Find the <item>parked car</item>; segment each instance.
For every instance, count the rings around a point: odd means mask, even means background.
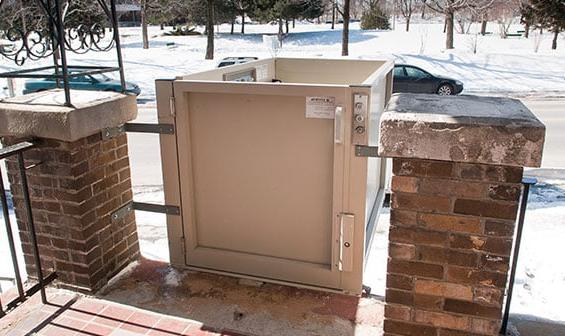
[[[418,67],[410,65],[396,64],[394,70],[393,92],[412,93],[424,93],[444,95],[455,95],[461,93],[464,87],[463,83],[458,80],[440,76],[433,75],[426,71]]]
[[[71,89],[80,90],[103,91],[107,91],[122,92],[121,83],[119,80],[115,80],[103,74],[96,74],[92,75],[87,74],[70,78],[69,85]],[[25,86],[23,92],[25,94],[53,89],[57,87],[55,79],[30,79],[25,81]],[[142,92],[139,86],[130,82],[126,82],[126,93],[138,95]]]
[[[237,64],[241,64],[256,60],[259,58],[257,57],[227,57],[223,59],[222,59],[217,66],[217,68],[219,68],[233,65]]]

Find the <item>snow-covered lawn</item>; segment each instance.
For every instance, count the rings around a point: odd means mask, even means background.
[[[495,35],[478,37],[478,52],[473,54],[471,46],[474,35],[457,34],[455,38],[456,50],[445,51],[442,24],[413,24],[411,32],[407,34],[399,23],[396,31],[362,31],[354,23],[351,34],[350,54],[352,58],[395,58],[398,62],[419,65],[431,72],[456,78],[464,82],[467,93],[490,92],[520,94],[565,94],[565,35],[560,37],[558,51],[550,50],[551,34],[544,34],[538,52],[534,52],[535,39],[513,38],[503,40],[496,34],[497,26],[490,24]],[[565,321],[565,310],[561,308],[565,298],[565,270],[561,256],[562,240],[565,236],[565,180],[543,182],[533,189],[526,220],[512,312],[561,321]],[[165,37],[158,27],[150,27],[151,49],[142,50],[140,28],[126,28],[121,30],[127,80],[138,83],[143,91],[141,99],[154,100],[154,79],[167,78],[215,67],[220,58],[231,56],[247,56],[270,57],[273,53],[262,41],[262,34],[275,34],[278,27],[270,25],[247,25],[247,35],[230,35],[228,26],[222,25],[216,41],[216,59],[208,62],[203,59],[206,43],[205,36]],[[299,24],[284,41],[284,45],[278,56],[311,57],[340,57],[341,30],[330,30],[329,25]],[[137,212],[137,218],[142,254],[150,259],[168,260],[168,246],[164,215]],[[384,287],[388,233],[388,213],[383,213],[374,242],[365,281],[372,286],[374,294],[384,295]],[[90,53],[82,56],[71,55],[72,64],[103,65],[114,65],[114,53]],[[162,203],[162,187],[142,185],[135,189],[135,201]],[[11,265],[2,220],[0,227],[0,265]],[[5,59],[0,59],[0,71],[14,69],[14,65]],[[11,267],[1,267],[0,276],[10,276]],[[0,98],[4,83],[0,79]],[[520,30],[521,26],[514,26],[511,31]],[[146,169],[137,165],[138,170]],[[46,65],[48,60],[39,64]]]
[[[435,74],[450,76],[465,82],[466,93],[489,92],[509,92],[521,94],[557,94],[565,92],[565,34],[560,37],[558,51],[550,50],[551,34],[542,34],[539,52],[533,52],[537,37],[501,39],[498,33],[498,26],[493,23],[488,27],[495,34],[488,36],[477,36],[477,53],[473,54],[474,34],[455,34],[455,50],[445,51],[445,36],[442,32],[443,25],[435,23],[413,23],[410,33],[405,32],[402,25],[398,23],[396,31],[362,31],[356,22],[352,27],[350,39],[350,58],[395,58],[397,62],[418,65]],[[174,37],[167,36],[157,27],[150,27],[150,50],[141,49],[141,36],[139,28],[123,28],[121,32],[127,80],[140,84],[142,91],[141,98],[154,100],[154,79],[169,78],[214,67],[221,58],[229,56],[255,56],[263,58],[272,56],[272,51],[263,41],[263,34],[275,34],[278,28],[273,25],[248,25],[246,35],[229,35],[229,25],[221,25],[216,38],[216,60],[204,61],[206,42],[205,36]],[[328,24],[297,24],[286,39],[277,56],[302,57],[341,57],[341,24],[333,31]],[[115,53],[91,53],[84,55],[69,54],[72,64],[101,65],[114,65]],[[14,64],[5,59],[0,59],[0,71],[14,68]],[[521,30],[521,26],[515,25],[510,31]],[[33,66],[39,63],[30,63],[25,66]],[[39,62],[44,65],[51,60]],[[0,80],[0,91],[4,84]]]

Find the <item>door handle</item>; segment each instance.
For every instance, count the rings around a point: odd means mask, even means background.
[[[344,107],[340,106],[335,107],[334,129],[334,143],[338,144],[342,144],[343,143],[345,126],[343,122],[344,118]]]

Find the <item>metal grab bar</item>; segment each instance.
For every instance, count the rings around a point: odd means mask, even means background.
[[[24,159],[23,153],[28,150],[34,148],[36,144],[29,142],[22,142],[17,144],[0,149],[0,160],[13,156],[17,156],[18,168],[25,208],[25,212],[35,265],[38,283],[25,291],[20,272],[20,266],[18,262],[13,232],[8,209],[8,200],[7,193],[4,187],[4,182],[2,176],[1,166],[0,169],[0,204],[5,223],[8,240],[18,293],[17,297],[5,305],[7,311],[14,308],[36,292],[40,290],[42,302],[46,305],[47,301],[45,286],[56,278],[55,271],[44,278],[43,274],[33,215]],[[6,316],[6,312],[0,301],[0,317]]]
[[[536,184],[537,180],[533,178],[525,178],[522,180],[523,188],[517,225],[516,237],[513,249],[512,264],[511,263],[510,277],[508,287],[507,296],[500,333],[505,336],[507,332],[510,308],[514,285],[521,242],[523,231],[524,222],[530,188],[531,186]]]

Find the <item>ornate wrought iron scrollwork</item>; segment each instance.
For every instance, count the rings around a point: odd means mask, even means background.
[[[112,49],[115,44],[113,33],[111,38],[107,38],[105,28],[96,23],[91,26],[81,25],[75,28],[70,28],[65,31],[65,49],[78,54],[83,54],[92,51],[104,52]]]
[[[10,45],[5,45],[0,48],[0,54],[16,63],[16,65],[21,66],[29,59],[35,61],[52,56],[54,51],[52,42],[52,39],[46,35],[44,31],[35,30],[29,31],[25,33],[19,29],[12,27],[6,31],[6,40],[12,44]]]
[[[52,57],[53,61],[52,66],[1,73],[0,78],[43,78],[56,80],[56,86],[65,89],[66,105],[70,105],[70,80],[74,77],[82,75],[90,75],[108,72],[119,72],[122,92],[125,92],[126,86],[124,75],[116,10],[116,0],[94,0],[91,4],[97,4],[101,10],[97,15],[98,23],[91,23],[91,13],[87,13],[82,17],[77,17],[76,12],[85,12],[84,7],[73,0],[33,0],[36,6],[32,16],[35,20],[32,29],[26,30],[25,19],[15,16],[12,27],[1,27],[4,35],[0,41],[0,55],[12,61],[18,66],[23,66],[28,61],[36,61]],[[114,48],[117,52],[117,59],[118,67],[100,66],[71,66],[67,64],[67,51],[77,54],[84,54],[90,52],[107,52]],[[0,16],[7,5],[11,5],[11,11],[16,2],[0,0]],[[99,22],[108,21],[106,26]]]

